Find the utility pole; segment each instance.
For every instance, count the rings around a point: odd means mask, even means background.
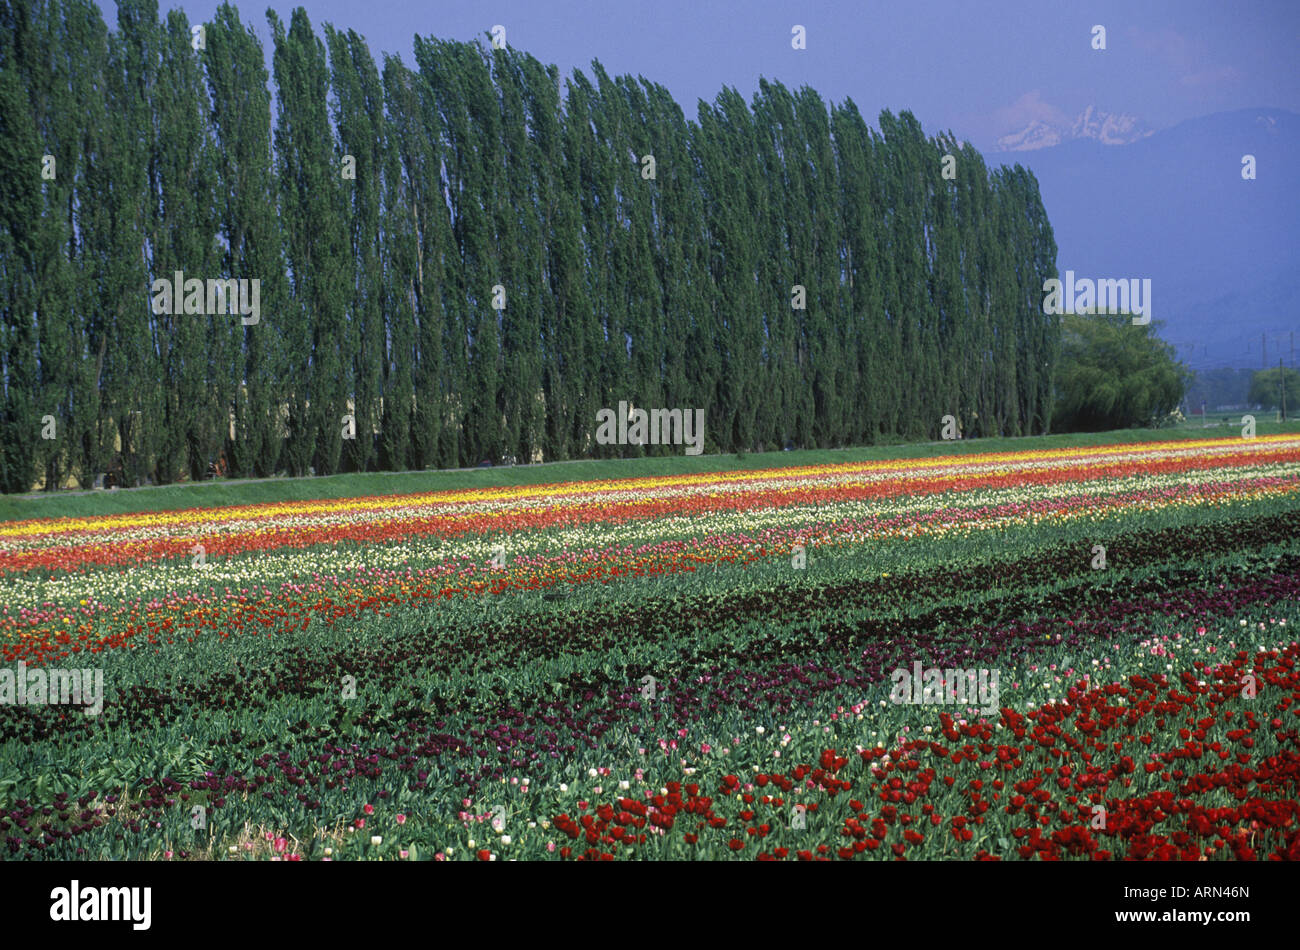
[[[1285,386],[1286,382],[1285,370],[1283,367],[1282,359],[1279,355],[1279,372],[1281,391],[1281,421],[1286,422],[1286,390]]]

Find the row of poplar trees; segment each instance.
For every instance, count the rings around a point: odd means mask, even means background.
[[[882,113],[876,132],[849,101],[830,107],[814,92],[762,80],[752,102],[726,88],[691,121],[661,85],[592,68],[568,77],[513,48],[416,37],[412,66],[392,55],[377,63],[361,35],[325,27],[321,38],[301,8],[286,23],[268,10],[274,101],[262,42],[229,4],[196,31],[179,10],[160,21],[155,0],[121,0],[114,32],[89,0],[0,0],[0,370],[3,388],[1,482],[11,492],[120,467],[127,481],[201,478],[220,456],[238,476],[466,466],[508,455],[523,461],[677,452],[682,448],[596,445],[597,410],[625,401],[642,408],[706,409],[706,452],[836,446],[935,436],[950,413],[968,436],[1046,431],[1060,320],[1042,314],[1042,281],[1055,275],[1055,245],[1033,176],[1021,168],[989,170],[973,148],[946,135],[928,139],[911,113]],[[260,322],[244,326],[238,314],[153,314],[150,282],[179,270],[190,277],[260,279]]]

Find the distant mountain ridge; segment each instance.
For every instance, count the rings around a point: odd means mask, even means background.
[[[1068,126],[1034,120],[1022,130],[1001,137],[997,141],[998,151],[1032,151],[1056,146],[1068,141],[1090,139],[1105,145],[1120,145],[1129,144],[1154,134],[1139,117],[1105,112],[1090,105]]]
[[[1275,366],[1279,355],[1290,363],[1290,336],[1300,329],[1300,306],[1294,285],[1300,274],[1300,190],[1294,186],[1294,170],[1300,147],[1300,114],[1274,109],[1250,109],[1209,115],[1140,137],[1130,143],[1107,145],[1099,135],[1080,136],[1056,145],[985,153],[991,166],[1021,164],[1036,175],[1058,245],[1057,269],[1092,278],[1152,278],[1152,321],[1165,323],[1159,332],[1192,368],[1235,366],[1259,368],[1265,357]],[[1104,130],[1106,123],[1101,114],[1083,113],[1083,128]],[[1242,180],[1242,158],[1254,155],[1257,179]]]

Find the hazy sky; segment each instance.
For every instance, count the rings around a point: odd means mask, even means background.
[[[851,97],[872,123],[881,109],[911,110],[931,134],[945,128],[989,151],[999,135],[1021,130],[1034,119],[1067,123],[1091,104],[1102,111],[1133,115],[1154,130],[1217,111],[1270,106],[1300,112],[1300,70],[1296,67],[1300,25],[1300,0],[1092,0],[1085,2],[1050,0],[892,0],[888,2],[661,0],[507,0],[479,3],[391,0],[308,0],[304,5],[318,33],[325,22],[363,34],[374,53],[397,52],[410,64],[413,34],[471,41],[499,23],[507,28],[507,43],[570,72],[597,57],[611,74],[640,74],[667,87],[692,119],[699,99],[711,100],[723,85],[735,86],[748,100],[762,75],[794,87],[807,83],[833,102]],[[286,22],[296,4],[261,1],[234,4],[267,43],[265,8],[272,5]],[[180,5],[194,23],[209,19],[218,4],[212,0],[162,1],[161,11]],[[1091,49],[1091,30],[1096,23],[1107,27],[1107,50]],[[798,23],[807,29],[807,50],[791,49],[791,28]],[[100,5],[111,28],[116,24],[116,4],[105,0]]]

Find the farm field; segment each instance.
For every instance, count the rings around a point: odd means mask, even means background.
[[[1023,440],[1000,446],[711,471],[655,459],[656,472],[617,478],[488,485],[473,472],[438,490],[94,514],[95,495],[73,516],[0,521],[0,856],[9,859],[439,860],[1298,859],[1300,846],[1300,433],[1276,432],[1246,439],[1218,434],[1154,440]],[[18,688],[68,669],[102,672],[101,708],[19,701]],[[979,687],[955,699],[950,681],[922,695],[922,670],[965,670]]]

